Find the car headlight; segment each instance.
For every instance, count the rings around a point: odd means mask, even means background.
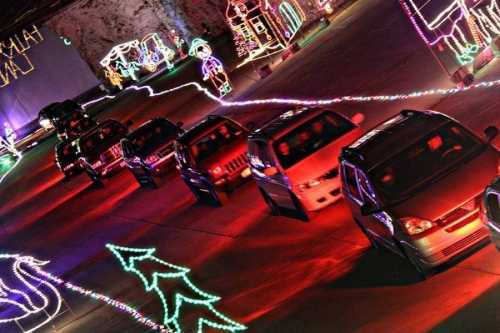
[[[321,180],[319,179],[312,179],[304,183],[299,185],[299,189],[301,190],[305,190],[310,189],[317,186],[321,184]]]
[[[408,235],[417,235],[422,233],[434,227],[436,224],[430,221],[422,219],[415,217],[406,217],[400,219],[402,224],[403,228]]]

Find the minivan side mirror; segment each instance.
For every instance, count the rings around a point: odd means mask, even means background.
[[[365,118],[364,114],[360,113],[357,113],[351,117],[351,121],[356,125],[358,126],[362,123],[364,122]]]
[[[278,169],[275,167],[266,167],[263,171],[264,174],[269,177],[276,175],[278,173]]]
[[[488,143],[490,143],[498,136],[499,132],[498,128],[494,126],[488,126],[484,131],[484,133],[486,137]]]

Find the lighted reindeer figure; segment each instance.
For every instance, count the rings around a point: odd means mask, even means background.
[[[47,261],[41,261],[29,256],[2,254],[0,257],[0,296],[0,331],[3,331],[2,326],[9,324],[17,324],[19,328],[26,332],[34,332],[51,321],[57,316],[61,309],[62,303],[62,297],[56,287],[38,274],[38,270],[47,264]],[[31,316],[33,320],[44,318],[33,327],[25,328],[20,324],[23,319],[29,320]],[[8,284],[17,284],[16,288]]]

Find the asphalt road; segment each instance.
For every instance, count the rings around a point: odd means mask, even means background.
[[[85,286],[143,307],[144,312],[159,320],[161,312],[158,300],[143,291],[138,279],[123,272],[117,262],[104,248],[107,242],[139,247],[157,247],[159,257],[169,262],[192,268],[192,279],[203,289],[222,296],[217,309],[249,326],[248,332],[500,332],[500,257],[491,244],[483,247],[424,282],[418,281],[409,265],[389,253],[368,249],[368,243],[351,219],[346,205],[341,201],[314,215],[309,224],[283,217],[271,217],[252,181],[237,189],[222,209],[197,204],[175,170],[162,179],[159,190],[141,190],[126,170],[107,181],[102,189],[93,188],[84,175],[65,182],[54,165],[53,146],[56,140],[50,139],[27,154],[20,166],[0,188],[0,242],[3,251],[28,254],[51,262],[47,269]],[[239,88],[238,99],[273,97],[318,98],[354,94],[389,94],[452,85],[433,60],[394,0],[359,0],[337,17],[310,45],[276,68],[271,77],[255,82],[246,72],[234,74]],[[218,108],[200,94],[188,89],[173,96],[149,98],[140,93],[127,93],[118,100],[100,106],[99,118],[133,119],[136,125],[154,116],[161,115],[190,124],[208,112],[228,114],[243,122],[263,123],[277,113],[268,107],[237,109]],[[451,115],[479,133],[490,123],[500,127],[500,94],[496,88],[465,93],[445,98],[431,97],[401,102],[336,105],[335,109],[350,115],[360,112],[367,116],[363,127],[367,128],[405,108],[434,109]],[[127,317],[88,299],[65,292],[64,296],[73,311],[63,314],[55,324],[64,332],[141,332],[145,330]],[[174,86],[196,76],[195,66],[187,65],[174,75],[156,80],[152,85],[158,89]],[[478,81],[500,77],[500,65],[494,62],[478,75]],[[197,312],[192,311],[187,317],[193,319]]]

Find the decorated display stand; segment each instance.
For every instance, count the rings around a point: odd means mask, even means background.
[[[491,49],[500,33],[500,9],[497,0],[399,0],[404,11],[410,19],[417,32],[433,53],[436,49],[442,52],[446,49],[452,52],[459,66],[469,66],[473,64],[474,69],[478,70],[493,58],[494,53]],[[465,67],[458,70],[464,73]],[[457,72],[455,76],[464,76]]]
[[[195,38],[192,42],[189,52],[190,56],[194,56],[202,61],[202,68],[201,66],[204,81],[210,81],[216,89],[219,94],[219,98],[225,96],[233,90],[227,74],[221,61],[212,55],[213,52],[207,41],[200,38]]]
[[[226,11],[226,18],[233,34],[237,53],[240,58],[244,58],[243,62],[238,65],[238,67],[242,66],[252,61],[280,52],[288,47],[293,39],[304,23],[306,19],[304,12],[299,3],[295,0],[282,0],[278,1],[270,0],[228,0]]]
[[[165,68],[171,71],[175,66],[176,62],[186,58],[187,56],[185,49],[187,44],[177,33],[173,28],[169,34],[169,38],[175,46],[176,51],[169,47],[165,43],[158,33],[150,33],[143,37],[141,41],[134,40],[114,46],[106,56],[99,63],[104,69],[105,76],[113,86],[123,89],[124,82],[130,79],[138,82],[141,72],[151,73],[156,72],[161,68]]]
[[[133,40],[131,41],[114,46],[110,51],[100,62],[101,66],[104,68],[105,74],[112,84],[122,89],[124,79],[130,78],[135,81],[139,80],[137,73],[140,67],[139,59],[141,52],[139,40]]]
[[[141,52],[140,59],[139,63],[150,72],[156,72],[161,63],[164,63],[167,69],[170,70],[174,68],[174,61],[176,53],[170,48],[165,45],[163,41],[157,33],[150,33],[143,38],[140,44]]]

